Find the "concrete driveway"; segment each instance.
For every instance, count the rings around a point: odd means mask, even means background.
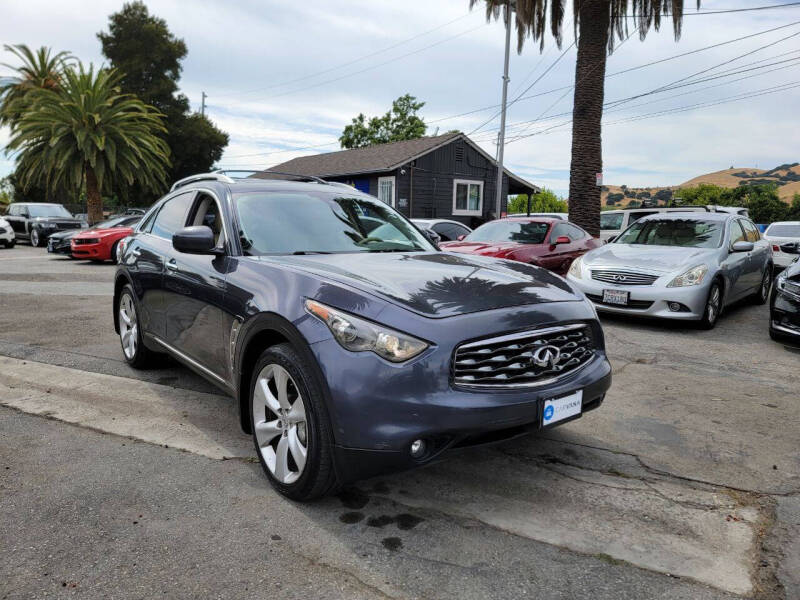
[[[663,598],[800,598],[800,404],[796,380],[800,352],[768,340],[766,307],[742,306],[729,310],[714,331],[704,332],[667,324],[603,319],[614,370],[614,384],[603,408],[563,427],[491,448],[474,449],[425,469],[363,482],[336,497],[309,505],[292,504],[273,493],[262,475],[249,439],[238,430],[232,401],[171,360],[154,371],[136,372],[126,366],[114,331],[110,305],[113,267],[48,256],[43,250],[20,246],[0,253],[0,513],[0,543],[10,559],[0,561],[0,598],[69,594],[116,597],[262,597],[275,592],[283,597],[502,598]]]

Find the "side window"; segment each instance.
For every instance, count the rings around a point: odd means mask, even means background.
[[[465,235],[469,235],[470,231],[467,227],[459,225],[453,225],[455,237],[453,238],[455,239],[459,238],[458,237],[458,236]]]
[[[214,234],[215,244],[219,245],[221,235],[224,242],[223,223],[218,204],[214,198],[207,194],[201,194],[196,201],[192,214],[191,225],[198,226],[203,225],[209,227]]]
[[[159,211],[160,210],[156,209],[151,212],[147,217],[145,221],[141,225],[138,231],[149,233],[152,227],[153,222],[155,218]]]
[[[600,230],[619,230],[622,228],[624,213],[601,213],[600,218]]]
[[[550,243],[554,245],[556,238],[563,236],[571,237],[569,235],[568,225],[560,223],[553,226],[550,236]]]
[[[8,209],[8,213],[6,213],[10,216],[18,216],[19,214],[19,206],[17,205],[11,205]]]
[[[451,241],[455,239],[452,235],[451,226],[446,223],[436,223],[431,229],[440,236],[442,241]]]
[[[570,238],[570,239],[574,241],[582,239],[585,237],[584,231],[577,227],[573,225],[566,225],[568,233],[567,234]]]
[[[740,224],[738,219],[731,221],[730,243],[731,247],[734,243],[741,241],[746,241],[746,237],[744,232]]]
[[[761,238],[760,234],[756,226],[750,221],[746,219],[741,219],[740,222],[744,229],[747,241],[756,242],[760,240]]]
[[[630,224],[646,216],[659,213],[655,211],[653,212],[631,212],[629,215],[629,224]]]
[[[185,193],[172,198],[163,205],[156,216],[152,226],[151,233],[156,236],[169,240],[171,239],[174,232],[185,225],[187,213],[193,199],[194,193]]]

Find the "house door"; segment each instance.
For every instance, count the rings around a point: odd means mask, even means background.
[[[378,177],[378,199],[394,207],[395,205],[395,176],[391,176],[387,177]]]

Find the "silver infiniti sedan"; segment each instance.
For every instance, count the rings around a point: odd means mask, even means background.
[[[760,304],[765,303],[768,297],[773,266],[771,245],[759,235],[757,227],[746,217],[724,213],[684,213],[654,214],[636,221],[610,243],[590,251],[573,262],[566,278],[592,300],[599,311],[697,321],[705,328],[713,328],[725,306],[747,297]]]

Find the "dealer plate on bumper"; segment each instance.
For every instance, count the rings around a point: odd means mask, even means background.
[[[558,398],[545,400],[544,405],[542,419],[542,427],[547,426],[554,423],[580,414],[582,409],[582,389],[569,395]]]
[[[613,304],[627,306],[629,298],[629,292],[627,291],[619,290],[603,289],[603,303],[608,304]]]

